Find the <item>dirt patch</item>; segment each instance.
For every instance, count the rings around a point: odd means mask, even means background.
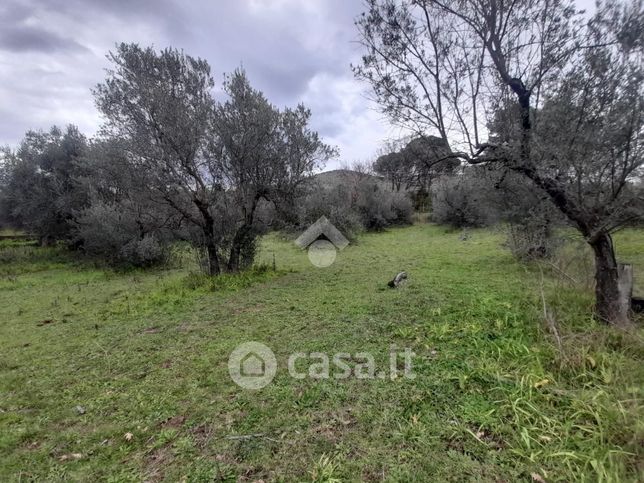
[[[203,424],[190,429],[189,431],[192,436],[196,446],[202,450],[206,448],[212,439],[214,434],[213,429],[211,426]]]
[[[171,428],[173,429],[177,429],[182,427],[186,420],[185,416],[175,416],[161,423],[161,427],[165,429]]]
[[[472,433],[482,442],[488,445],[489,448],[499,450],[503,449],[507,446],[504,440],[498,435],[496,435],[486,430],[472,429]]]
[[[312,428],[313,433],[321,436],[331,443],[338,443],[342,438],[343,434],[347,432],[350,428],[356,424],[357,420],[352,414],[350,409],[344,409],[346,410],[336,411],[320,415]]]
[[[164,480],[165,472],[165,468],[170,465],[174,458],[171,450],[168,446],[164,446],[156,449],[147,456],[145,460],[145,476],[144,481],[150,483],[160,482]]]
[[[237,481],[240,482],[250,482],[257,483],[275,480],[271,476],[270,472],[261,467],[249,467],[242,470],[242,473],[239,477]]]
[[[382,468],[367,467],[362,470],[362,480],[366,482],[373,482],[377,481],[380,482],[385,481],[388,473],[387,469],[383,466]]]
[[[25,446],[27,450],[33,451],[34,450],[38,450],[41,446],[41,442],[35,441],[31,441]]]

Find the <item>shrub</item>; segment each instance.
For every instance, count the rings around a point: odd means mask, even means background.
[[[405,193],[396,193],[386,189],[372,178],[366,177],[357,178],[350,183],[341,183],[331,187],[325,187],[319,186],[314,189],[304,198],[299,218],[301,226],[306,226],[314,222],[321,216],[325,216],[342,232],[349,238],[354,238],[356,234],[363,230],[380,231],[391,225],[410,224],[414,208],[412,202]]]
[[[536,211],[529,214],[519,222],[512,222],[508,225],[507,232],[507,239],[506,244],[516,258],[520,260],[526,261],[551,257],[559,245],[559,240],[552,234],[552,221],[548,218],[547,213],[540,213]]]
[[[414,203],[407,195],[398,192],[396,193],[392,193],[391,204],[394,216],[392,220],[393,223],[403,225],[412,223],[412,219],[414,212]]]
[[[469,173],[465,175],[444,177],[436,181],[432,190],[432,220],[438,223],[450,225],[456,228],[473,227],[479,227],[491,224],[494,220],[494,212],[491,208],[486,191],[490,188],[484,182]]]
[[[90,207],[80,212],[77,217],[77,236],[87,254],[105,259],[109,263],[115,265],[148,266],[163,262],[166,258],[167,251],[160,232],[149,226],[142,219],[138,219],[128,213],[127,206],[97,202]]]
[[[158,263],[166,259],[166,252],[154,235],[146,234],[140,239],[131,239],[119,250],[120,259],[129,264],[137,266],[144,266]]]
[[[363,226],[370,231],[381,231],[389,225],[388,221],[394,218],[389,196],[375,184],[366,183],[362,183],[357,187],[358,197],[356,205],[362,221]]]
[[[358,233],[364,229],[359,214],[352,208],[351,195],[347,188],[343,185],[339,185],[332,188],[316,187],[301,200],[298,219],[300,227],[305,227],[309,226],[322,216],[326,216],[330,221],[337,228],[348,238],[354,238]]]

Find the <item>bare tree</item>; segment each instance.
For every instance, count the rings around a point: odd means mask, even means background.
[[[642,198],[633,187],[634,179],[641,175],[642,158],[643,51],[641,2],[599,4],[596,14],[586,24],[570,0],[367,0],[368,11],[356,21],[366,52],[360,65],[353,68],[357,76],[371,83],[377,101],[392,119],[420,132],[432,131],[450,143],[453,157],[471,163],[498,163],[522,175],[544,192],[585,238],[596,255],[596,310],[600,320],[623,325],[628,321],[627,307],[619,300],[619,271],[610,234],[630,221],[642,218]],[[508,135],[502,142],[489,134],[486,126],[499,106],[515,106],[511,129],[503,130]]]

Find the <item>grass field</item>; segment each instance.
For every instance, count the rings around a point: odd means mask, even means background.
[[[271,235],[262,242],[261,259],[271,265],[274,256],[278,272],[259,270],[237,277],[224,277],[213,284],[186,269],[122,272],[93,268],[56,249],[8,246],[0,255],[0,481],[237,481],[277,480],[294,481],[635,481],[644,479],[643,345],[640,332],[626,334],[597,325],[591,318],[592,294],[562,277],[554,268],[520,265],[502,247],[503,235],[489,231],[473,231],[467,242],[438,226],[420,225],[367,235],[343,250],[333,266],[318,270],[292,243]],[[288,355],[294,352],[371,352],[380,366],[387,363],[390,345],[413,348],[415,379],[336,380],[292,379],[285,368]],[[272,383],[260,391],[241,390],[229,379],[227,357],[239,343],[254,340],[267,344],[276,353],[279,369]],[[635,275],[644,274],[644,231],[627,231],[615,237],[619,256],[635,264]],[[407,285],[394,291],[385,283],[402,268],[410,274]],[[558,335],[544,322],[541,286]]]
[[[16,236],[25,235],[22,231],[9,228],[0,228],[0,236]]]

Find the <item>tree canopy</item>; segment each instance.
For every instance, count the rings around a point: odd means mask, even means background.
[[[392,120],[422,134],[435,133],[453,148],[448,156],[473,164],[496,163],[523,176],[547,197],[583,235],[596,254],[597,310],[600,319],[625,324],[627,309],[617,301],[619,271],[609,234],[626,223],[644,218],[644,199],[635,185],[642,173],[642,107],[644,102],[642,25],[643,17],[640,1],[600,3],[594,15],[586,22],[571,0],[506,1],[502,0],[367,0],[367,10],[356,22],[365,51],[361,63],[353,68],[357,77],[370,83],[375,100]],[[506,114],[501,126],[497,114],[501,110]]]

